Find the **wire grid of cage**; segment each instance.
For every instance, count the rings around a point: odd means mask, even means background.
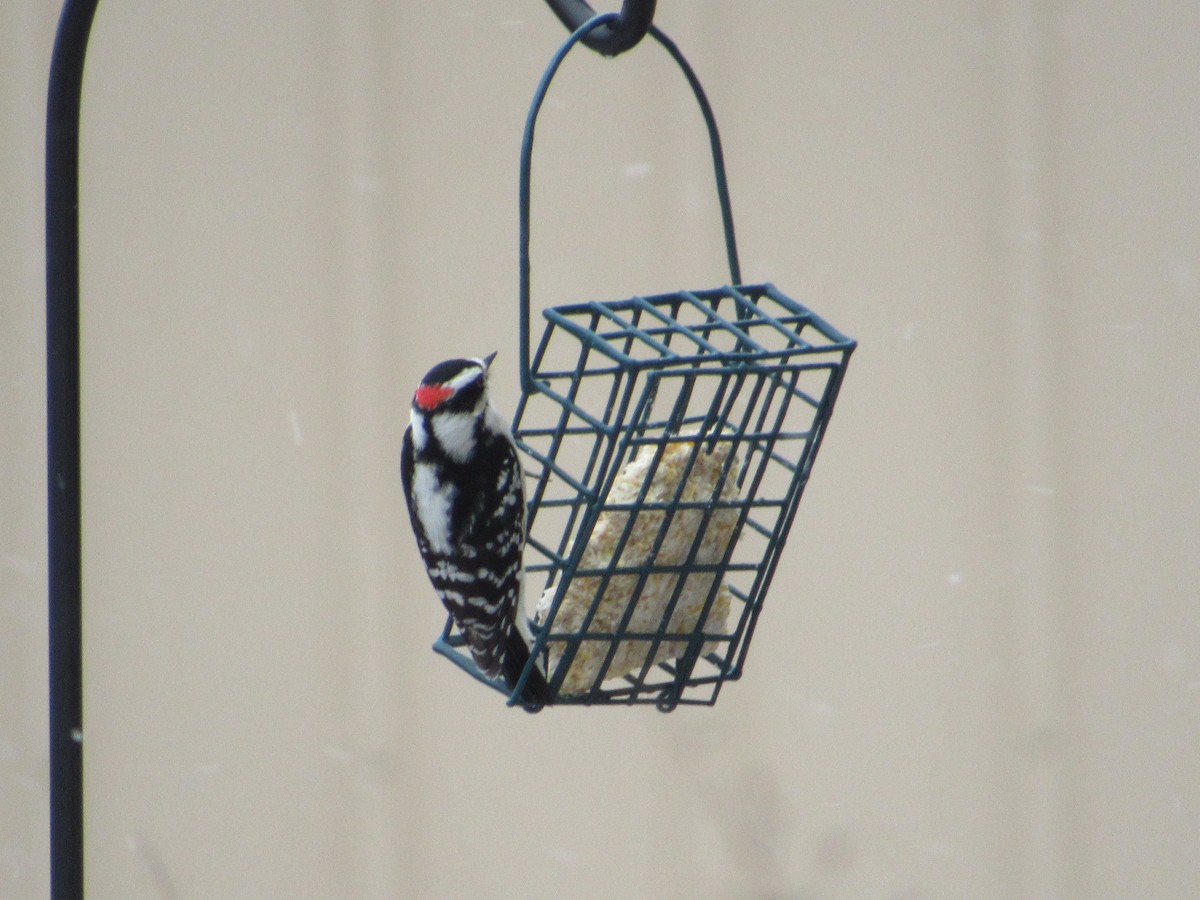
[[[554,307],[545,312],[549,322],[533,361],[534,392],[522,398],[513,432],[525,457],[530,484],[530,532],[526,563],[527,596],[539,598],[535,646],[559,703],[653,703],[666,710],[680,703],[713,704],[724,681],[739,678],[757,620],[835,401],[854,342],[769,284]]]
[[[530,358],[529,268],[530,172],[536,116],[556,70],[575,42],[617,14],[602,14],[579,28],[555,54],[534,94],[521,154],[521,372],[523,393],[512,428],[526,468],[529,530],[525,560],[525,597],[537,597],[530,660],[512,688],[486,678],[464,650],[465,641],[450,616],[434,648],[473,676],[508,695],[509,705],[523,704],[523,688],[536,664],[545,670],[554,704],[652,704],[667,712],[682,704],[714,704],[724,682],[741,676],[753,632],[856,343],[770,284],[742,285],[718,129],[699,80],[677,47],[652,24],[648,32],[677,62],[692,89],[709,132],[732,286],[546,308],[547,330]]]

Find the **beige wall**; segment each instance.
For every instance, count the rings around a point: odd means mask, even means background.
[[[97,17],[87,71],[83,151],[87,876],[91,898],[560,897],[1193,898],[1200,876],[1200,7],[1190,2],[872,4],[664,0],[657,20],[693,58],[723,127],[746,280],[771,280],[861,341],[741,681],[713,709],[514,712],[428,649],[442,622],[410,540],[397,473],[397,449],[414,380],[439,358],[501,350],[499,394],[511,411],[516,388],[516,155],[526,105],[541,67],[565,33],[539,2],[107,2]],[[0,3],[0,398],[0,896],[35,899],[46,892],[41,143],[44,83],[56,12],[50,0]],[[535,175],[535,305],[723,283],[723,262],[699,119],[663,54],[649,45],[612,63],[582,52],[571,58],[545,109]]]

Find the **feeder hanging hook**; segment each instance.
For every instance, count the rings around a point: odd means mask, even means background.
[[[612,57],[632,48],[646,35],[652,23],[657,0],[624,0],[620,13],[613,23],[598,28],[583,38],[582,42],[591,49],[606,56]],[[569,31],[573,33],[583,24],[597,15],[586,0],[546,0],[547,4]]]

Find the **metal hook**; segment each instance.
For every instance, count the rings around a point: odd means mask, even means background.
[[[617,24],[619,13],[604,13],[587,21],[569,37],[552,58],[535,91],[528,115],[521,149],[519,187],[519,291],[520,373],[522,389],[525,394],[535,393],[531,371],[530,340],[530,222],[532,157],[534,133],[539,112],[553,78],[566,55],[578,43],[586,43],[589,34]],[[657,26],[649,25],[648,33],[662,45],[683,72],[704,117],[709,137],[717,193],[721,209],[727,255],[732,285],[741,284],[741,278],[723,153],[714,114],[697,76],[677,46]]]
[[[603,55],[612,57],[632,48],[641,41],[651,27],[657,0],[624,0],[622,8],[615,22],[597,29],[582,39],[585,46]],[[546,0],[547,4],[568,30],[573,33],[585,23],[597,15],[586,0]]]

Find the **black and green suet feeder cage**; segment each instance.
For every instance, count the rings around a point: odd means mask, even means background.
[[[520,179],[520,359],[522,395],[512,428],[526,468],[529,533],[525,561],[527,606],[536,602],[532,654],[544,667],[557,705],[652,704],[667,712],[680,704],[713,705],[725,681],[740,678],[755,627],[830,417],[855,342],[770,284],[742,285],[719,135],[713,114],[696,75],[675,45],[652,24],[647,31],[675,59],[691,86],[708,126],[731,278],[728,286],[609,301],[590,301],[547,308],[545,331],[531,356],[529,235],[531,155],[536,118],[551,81],[568,51],[591,32],[618,19],[616,13],[594,17],[576,29],[551,60],[534,94],[522,144]],[[512,692],[478,672],[451,618],[434,648],[479,679],[509,695],[509,705],[518,705],[534,659]]]

